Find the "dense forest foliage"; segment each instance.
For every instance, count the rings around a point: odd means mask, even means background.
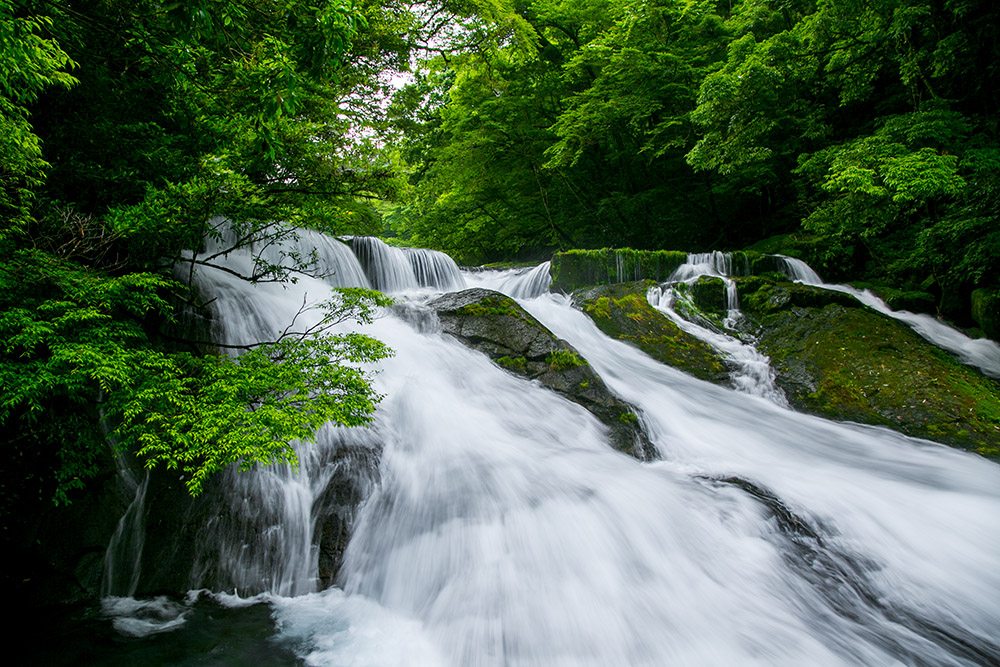
[[[206,354],[207,336],[185,334],[182,315],[204,307],[190,280],[194,270],[217,256],[197,252],[206,236],[232,240],[232,247],[277,240],[301,226],[337,231],[358,231],[371,222],[355,202],[384,196],[392,178],[364,155],[364,144],[350,140],[351,114],[364,111],[343,101],[395,52],[379,45],[380,34],[393,34],[380,15],[370,16],[347,0],[159,3],[151,0],[1,0],[0,5],[0,317],[1,426],[7,441],[2,494],[3,510],[37,497],[63,502],[93,473],[109,439],[148,462],[178,469],[191,493],[198,493],[208,475],[230,464],[294,460],[290,438],[309,438],[326,421],[355,424],[368,420],[379,397],[351,362],[379,359],[389,351],[377,341],[358,335],[317,336],[344,319],[368,320],[387,298],[354,289],[329,295],[320,324],[232,354]],[[310,270],[309,257],[289,257],[278,263],[259,260],[249,281],[281,281]]]
[[[967,317],[969,294],[976,287],[996,286],[1000,277],[998,109],[1000,105],[1000,8],[985,0],[750,0],[739,2],[652,0],[518,0],[494,37],[435,55],[394,107],[401,157],[409,168],[412,196],[388,218],[393,230],[416,243],[443,248],[470,262],[519,256],[540,257],[553,248],[610,246],[698,251],[743,248],[780,234],[794,235],[760,247],[799,251],[829,278],[873,278],[937,293],[948,316]]]
[[[236,355],[206,354],[205,341],[181,332],[181,315],[202,306],[189,277],[214,257],[193,253],[207,236],[243,245],[308,227],[336,233],[372,233],[450,252],[463,263],[543,257],[555,249],[613,246],[698,251],[755,247],[801,254],[831,278],[869,278],[935,294],[942,312],[965,324],[973,290],[997,292],[1000,281],[999,6],[988,0],[446,0],[404,4],[387,0],[0,0],[0,425],[7,435],[9,468],[0,497],[5,507],[22,496],[65,499],[92,472],[108,437],[149,460],[182,469],[194,493],[207,475],[232,462],[288,460],[288,437],[306,437],[323,420],[362,423],[378,401],[364,376],[342,362],[380,358],[389,350],[364,337],[320,337],[304,331]],[[370,316],[385,298],[358,290],[332,295],[324,324]],[[287,280],[309,269],[309,258],[291,257],[283,266],[261,261],[248,281]]]

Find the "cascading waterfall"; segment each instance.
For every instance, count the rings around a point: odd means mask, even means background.
[[[141,555],[144,547],[145,527],[145,504],[150,478],[148,470],[140,478],[131,471],[122,459],[120,453],[115,452],[120,481],[132,495],[133,499],[119,521],[105,554],[102,584],[102,596],[131,596],[136,592],[141,572]]]
[[[544,262],[534,267],[502,271],[496,270],[489,270],[469,272],[465,273],[465,283],[471,287],[481,287],[495,290],[517,299],[534,298],[546,293],[551,282],[550,269],[550,262]]]
[[[416,286],[438,289],[447,291],[461,289],[465,284],[462,276],[454,261],[444,253],[437,251],[419,248],[403,248],[404,254],[411,264],[416,280]]]
[[[579,406],[505,371],[431,327],[414,325],[422,297],[414,293],[404,318],[390,312],[363,330],[393,347],[395,356],[380,363],[375,387],[386,395],[371,429],[330,429],[313,451],[300,448],[303,472],[272,470],[234,480],[233,503],[289,505],[290,510],[269,509],[264,527],[227,533],[233,549],[259,537],[289,551],[263,559],[264,569],[234,557],[224,566],[266,580],[278,633],[311,665],[543,666],[886,665],[979,665],[1000,663],[996,630],[1000,621],[1000,467],[975,456],[878,428],[830,422],[708,384],[653,361],[629,345],[607,338],[564,297],[546,294],[520,302],[557,335],[573,344],[617,394],[634,405],[662,460],[643,464],[609,448],[602,425]],[[319,592],[315,578],[315,535],[304,541],[297,530],[314,531],[325,466],[344,447],[381,448],[380,479],[359,513],[336,586]],[[305,301],[321,298],[328,284],[307,279],[290,286],[247,285],[220,271],[204,270],[201,287],[216,298],[229,340],[244,341],[273,331]],[[480,277],[510,294],[525,289],[528,271]],[[310,560],[286,565],[282,558]]]
[[[351,246],[368,276],[374,288],[386,293],[393,293],[420,288],[432,288],[442,290],[461,289],[464,285],[463,277],[452,259],[443,253],[426,249],[393,247],[374,237],[354,237],[350,240]]]
[[[779,267],[790,279],[822,288],[851,294],[864,304],[883,314],[898,320],[908,325],[918,334],[935,345],[952,353],[965,364],[980,369],[985,375],[1000,380],[1000,343],[987,339],[973,339],[929,315],[914,313],[907,311],[894,311],[881,299],[868,290],[862,290],[846,285],[825,283],[806,263],[799,259],[782,256],[775,256],[779,261]]]
[[[824,285],[823,281],[815,271],[805,262],[799,259],[781,255],[774,256],[778,263],[778,267],[789,279],[811,285]]]
[[[736,330],[743,317],[739,307],[738,289],[732,277],[734,270],[732,253],[716,252],[711,253],[689,254],[686,262],[677,268],[666,282],[648,290],[647,301],[655,308],[666,315],[685,332],[703,341],[719,352],[734,370],[731,376],[734,388],[741,392],[762,397],[787,408],[787,400],[783,392],[776,384],[776,377],[767,356],[761,354],[751,342],[746,340]],[[677,312],[675,306],[680,299],[690,299],[688,294],[679,292],[676,286],[683,282],[689,286],[699,280],[703,275],[721,279],[725,285],[727,315],[722,321],[721,328],[704,319],[687,319]],[[749,267],[744,267],[744,272],[749,272]]]

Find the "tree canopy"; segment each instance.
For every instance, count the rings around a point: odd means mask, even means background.
[[[511,256],[541,256],[555,248],[604,246],[698,250],[741,248],[782,233],[808,240],[816,267],[831,277],[874,275],[902,284],[932,284],[936,291],[964,292],[1000,282],[996,198],[998,18],[996,4],[978,0],[803,0],[746,0],[731,3],[646,0],[579,2],[519,0],[508,6],[522,28],[495,23],[496,40],[454,41],[425,60],[423,73],[393,108],[403,160],[409,167],[412,195],[388,217],[388,229],[417,243],[444,248],[472,262]]]
[[[293,438],[308,439],[325,422],[365,424],[380,398],[354,363],[379,359],[390,353],[381,343],[360,335],[325,335],[330,325],[345,319],[367,320],[389,300],[375,293],[351,290],[330,294],[327,316],[316,329],[250,347],[239,354],[212,354],[170,336],[184,307],[198,306],[200,295],[174,271],[178,264],[212,261],[183,251],[200,247],[206,237],[236,236],[238,245],[294,232],[295,226],[359,234],[375,219],[360,202],[384,197],[395,187],[390,173],[362,156],[363,150],[351,137],[350,98],[368,64],[351,49],[392,53],[391,35],[371,26],[380,10],[343,0],[197,0],[172,4],[143,0],[0,0],[0,328],[4,341],[0,356],[0,424],[9,437],[3,503],[37,495],[65,502],[93,471],[109,438],[148,463],[180,468],[191,493],[199,492],[206,477],[229,464],[294,462]],[[310,269],[305,260],[281,264],[261,262],[249,281],[290,279],[290,272]]]

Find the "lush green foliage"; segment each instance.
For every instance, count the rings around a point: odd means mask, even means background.
[[[960,319],[969,313],[969,295],[974,287],[1000,285],[998,94],[995,63],[1000,62],[1000,18],[996,4],[982,0],[801,0],[744,0],[733,3],[619,0],[580,3],[555,0],[522,0],[507,7],[522,29],[510,30],[511,18],[493,28],[504,40],[454,40],[425,62],[424,75],[398,96],[394,109],[413,183],[412,200],[386,218],[393,233],[456,253],[470,261],[545,252],[566,247],[622,247],[697,250],[744,247],[776,234],[794,233],[809,244],[807,256],[826,277],[865,277],[935,293],[943,313]]]
[[[397,186],[385,166],[374,163],[370,146],[351,137],[354,91],[371,77],[371,68],[406,56],[380,4],[356,5],[349,0],[195,0],[179,3],[112,0],[0,0],[0,332],[4,342],[0,354],[0,427],[9,435],[2,498],[5,509],[18,498],[47,497],[63,503],[93,473],[109,438],[152,464],[181,469],[191,493],[199,492],[206,478],[223,466],[295,461],[290,439],[309,439],[322,423],[361,424],[369,418],[379,398],[358,365],[385,357],[387,348],[359,334],[328,335],[329,326],[344,319],[368,320],[387,299],[373,292],[335,292],[320,325],[230,355],[177,339],[179,315],[200,298],[191,288],[194,272],[221,255],[191,254],[206,236],[228,241],[227,249],[276,243],[302,226],[349,233],[368,231],[377,216],[362,201],[384,197]],[[278,261],[259,259],[247,281],[287,281],[313,268],[311,256],[288,253]]]

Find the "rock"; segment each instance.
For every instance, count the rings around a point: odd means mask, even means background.
[[[971,309],[972,317],[987,336],[1000,342],[1000,289],[991,290],[980,288],[973,291],[971,297]]]
[[[749,315],[759,317],[795,308],[819,308],[834,304],[847,308],[860,308],[864,306],[850,294],[819,288],[814,286],[788,282],[776,282],[757,276],[748,278],[736,279],[742,309]]]
[[[708,313],[723,316],[727,315],[727,289],[724,281],[720,278],[712,276],[701,276],[690,288],[691,295],[696,305],[702,310]]]
[[[678,251],[643,251],[645,250],[623,249],[573,250],[555,254],[551,259],[552,290],[569,293],[581,287],[621,283],[645,279],[666,280],[687,258],[687,253]]]
[[[793,408],[832,419],[886,426],[910,435],[976,451],[987,456],[1000,456],[1000,385],[961,363],[915,334],[911,329],[866,307],[847,307],[839,302],[822,305],[796,306],[771,310],[759,318],[759,349],[769,356],[778,382]]]
[[[437,312],[443,331],[453,336],[469,347],[481,351],[505,369],[527,379],[535,380],[587,409],[608,427],[611,443],[618,449],[642,460],[650,458],[653,451],[631,407],[613,395],[600,377],[569,343],[556,337],[512,299],[491,290],[475,288],[460,292],[447,294],[427,304]]]
[[[657,360],[700,378],[728,386],[730,374],[727,367],[710,346],[680,329],[673,321],[649,305],[645,296],[649,285],[643,282],[593,287],[576,291],[573,296],[575,303],[592,318],[599,328],[609,336],[632,343]]]

